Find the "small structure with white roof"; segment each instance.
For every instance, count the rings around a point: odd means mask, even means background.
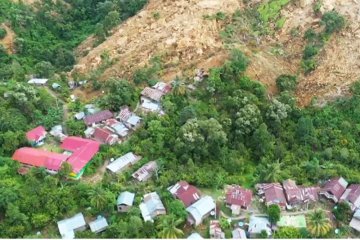
[[[188,239],[203,239],[203,237],[198,233],[195,232],[193,233],[186,238]]]
[[[265,231],[269,237],[270,236],[272,235],[271,225],[267,217],[259,217],[251,216],[248,228],[248,232],[249,232],[251,238],[258,238],[258,235],[261,234],[262,231]]]
[[[48,79],[42,78],[33,78],[29,80],[28,83],[31,84],[39,86],[43,86],[44,85],[48,82]]]
[[[60,234],[63,239],[74,239],[75,237],[75,232],[78,231],[84,231],[86,228],[86,223],[84,217],[82,213],[79,213],[70,218],[62,220],[58,222],[57,223]]]
[[[108,170],[113,173],[119,173],[123,170],[136,163],[141,159],[141,156],[138,156],[134,154],[131,152],[128,153],[118,158],[114,161],[110,163],[107,167]]]
[[[134,199],[135,197],[135,193],[130,193],[132,192],[125,191],[120,194],[117,199],[117,208],[118,212],[127,212],[133,205]]]
[[[152,192],[147,194],[146,195],[145,193],[143,202],[139,205],[140,210],[143,218],[145,222],[149,221],[153,222],[153,219],[157,216],[166,214],[166,210],[159,196],[156,192]]]
[[[186,209],[186,210],[189,214],[187,220],[191,225],[195,225],[196,226],[202,223],[203,220],[210,215],[210,213],[214,210],[216,206],[214,201],[212,197],[208,196],[205,196],[187,208]]]
[[[90,228],[91,232],[95,233],[99,233],[103,231],[108,227],[108,223],[106,219],[107,218],[105,218],[101,216],[97,216],[99,217],[95,220],[89,223]]]
[[[244,230],[240,228],[237,228],[233,230],[232,233],[232,238],[235,239],[247,239],[246,233],[245,230]]]

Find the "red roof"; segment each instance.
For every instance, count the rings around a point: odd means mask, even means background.
[[[104,110],[104,111],[99,112],[88,116],[84,118],[84,121],[86,125],[92,125],[94,123],[98,123],[113,117],[113,113],[108,110]]]
[[[288,203],[291,205],[302,203],[305,203],[309,201],[317,201],[318,199],[318,193],[320,189],[319,187],[307,187],[297,186],[296,182],[292,180],[288,179],[283,182],[283,186]]]
[[[337,201],[339,200],[342,195],[345,191],[348,184],[345,179],[341,178],[343,177],[339,177],[330,180],[325,184],[322,190],[331,194],[336,197]]]
[[[109,143],[114,140],[114,137],[112,132],[106,129],[100,128],[95,128],[94,135],[95,140],[96,140],[102,143]]]
[[[80,138],[81,137],[67,137],[63,142],[61,146],[64,149],[72,152],[72,155],[68,158],[68,163],[72,165],[73,171],[73,172],[77,173],[81,171],[86,165],[95,155],[99,150],[100,144],[97,142],[92,140]]]
[[[68,157],[67,155],[56,153],[46,151],[33,148],[24,147],[17,150],[15,152],[12,157],[15,160],[21,163],[26,164],[33,166],[40,167],[44,167],[50,170],[58,171],[60,168],[62,164]]]
[[[252,199],[252,191],[247,189],[245,189],[237,185],[232,185],[228,190],[226,194],[226,203],[230,205],[236,205],[247,208],[250,204]]]
[[[124,106],[126,107],[121,108],[121,110],[118,116],[119,117],[121,121],[126,121],[131,117],[132,113],[129,108],[130,107]]]
[[[186,207],[190,206],[198,200],[199,200],[201,196],[199,190],[195,187],[189,184],[185,181],[180,181],[171,188],[170,191],[173,195],[183,202]]]
[[[265,196],[265,200],[267,205],[276,204],[280,206],[281,207],[285,207],[287,204],[285,196],[283,191],[283,187],[278,183],[266,183],[264,184],[259,184],[257,185],[259,190],[260,189],[263,192]]]
[[[346,200],[353,204],[357,203],[360,198],[360,184],[351,184],[346,190],[342,197],[341,198],[342,200]],[[357,205],[359,205],[358,203]]]
[[[26,135],[28,141],[37,141],[44,137],[45,137],[46,133],[47,133],[44,127],[43,126],[39,126],[27,132]]]

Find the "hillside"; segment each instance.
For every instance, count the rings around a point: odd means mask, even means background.
[[[163,79],[167,81],[182,73],[192,73],[196,67],[208,68],[221,65],[227,57],[227,45],[219,35],[229,21],[210,20],[203,16],[211,16],[219,12],[223,13],[228,17],[238,9],[243,10],[251,8],[256,1],[251,1],[245,6],[241,0],[208,0],[172,1],[168,0],[160,2],[153,0],[136,16],[119,25],[103,43],[92,49],[93,37],[86,40],[78,49],[78,62],[74,69],[86,73],[100,65],[100,54],[107,51],[111,58],[117,61],[103,73],[102,79],[107,79],[112,76],[126,77],[136,69],[147,64],[150,58],[160,55],[165,63],[165,68],[162,73]],[[356,1],[324,0],[320,11],[324,12],[335,9],[347,18],[347,27],[339,34],[333,36],[320,53],[318,59],[319,65],[316,70],[306,76],[300,74],[297,95],[300,105],[307,105],[315,95],[320,99],[330,99],[346,93],[350,83],[358,79],[360,68],[357,62],[360,53],[353,50],[358,49],[360,42],[359,15],[360,6]],[[303,0],[296,3],[290,3],[281,11],[281,15],[285,20],[283,27],[271,35],[260,37],[256,43],[243,41],[240,36],[236,36],[239,40],[236,45],[250,57],[251,63],[247,72],[249,76],[264,83],[268,88],[270,93],[276,93],[275,80],[281,73],[297,74],[305,44],[303,37],[304,33],[309,27],[320,28],[320,19],[313,11],[314,0]],[[293,34],[295,28],[298,35]]]

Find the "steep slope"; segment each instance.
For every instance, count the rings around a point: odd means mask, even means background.
[[[108,52],[111,58],[116,60],[115,64],[105,71],[102,76],[104,80],[111,76],[126,77],[136,69],[148,63],[149,59],[160,54],[165,62],[165,68],[163,72],[163,80],[171,80],[176,75],[198,67],[213,67],[222,64],[227,57],[226,45],[220,37],[220,32],[224,26],[224,22],[205,19],[205,15],[213,15],[221,11],[230,16],[235,10],[246,8],[241,0],[184,0],[174,1],[168,0],[160,1],[151,0],[146,8],[137,15],[119,26],[107,40],[95,48],[91,50],[91,38],[78,48],[79,57],[86,52],[90,52],[85,56],[79,58],[74,70],[86,73],[98,67],[101,62],[100,55],[104,52]],[[286,21],[282,29],[273,36],[263,38],[255,45],[240,41],[235,45],[245,52],[251,61],[247,74],[254,79],[263,82],[268,88],[270,94],[276,93],[275,79],[281,74],[299,74],[299,85],[296,93],[301,106],[308,105],[313,97],[317,97],[319,103],[347,93],[348,85],[357,80],[360,73],[360,66],[358,62],[360,55],[360,3],[356,0],[347,1],[339,0],[323,0],[322,12],[334,9],[347,18],[347,27],[339,34],[333,36],[320,53],[318,61],[319,65],[315,71],[308,75],[301,75],[300,64],[305,44],[303,37],[305,31],[310,27],[321,29],[319,17],[314,14],[313,6],[314,0],[302,0],[290,4],[282,10],[281,14]],[[250,5],[259,1],[250,1]],[[295,37],[294,30],[298,32]]]
[[[15,37],[15,33],[5,24],[0,24],[0,28],[1,27],[5,29],[7,33],[5,37],[6,38],[4,38],[0,40],[0,44],[1,44],[5,47],[8,52],[9,53],[13,53],[14,41]]]

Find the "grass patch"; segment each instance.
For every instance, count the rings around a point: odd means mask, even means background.
[[[280,12],[283,7],[287,5],[290,1],[291,0],[271,0],[273,1],[268,1],[270,2],[263,3],[259,6],[258,11],[260,15],[261,20],[266,23],[276,20],[280,17]],[[284,20],[283,20],[281,21],[286,21]]]

